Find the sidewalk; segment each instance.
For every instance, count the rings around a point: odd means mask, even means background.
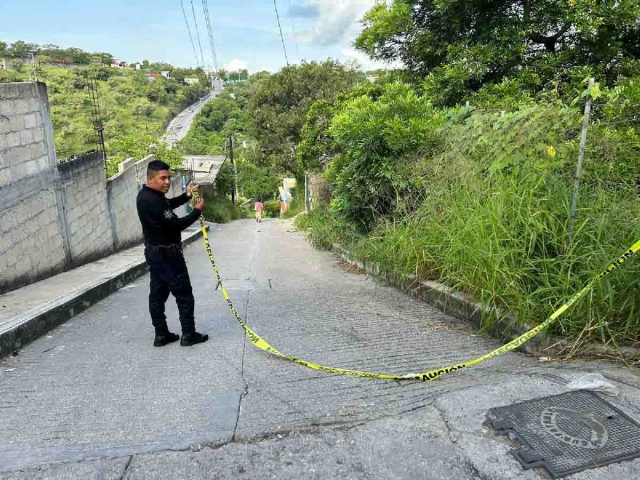
[[[96,261],[7,293],[0,296],[0,358],[14,351],[89,307],[148,271],[142,245],[131,248]],[[195,224],[183,232],[183,245],[187,245],[201,237],[200,226]]]

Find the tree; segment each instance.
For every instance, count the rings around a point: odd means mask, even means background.
[[[19,59],[15,59],[11,61],[10,64],[13,69],[18,72],[22,72],[24,67],[24,63]]]
[[[321,173],[326,170],[334,157],[342,151],[333,138],[329,131],[335,115],[340,112],[343,106],[354,99],[366,96],[374,101],[385,92],[385,84],[394,82],[386,81],[387,77],[381,77],[381,81],[374,84],[366,82],[361,84],[344,94],[337,96],[333,102],[322,100],[315,101],[309,111],[304,125],[301,132],[301,139],[297,147],[297,155],[300,166],[304,171]]]
[[[637,1],[565,0],[498,0],[479,2],[465,2],[457,0],[394,0],[393,5],[377,4],[363,17],[364,29],[355,42],[356,47],[375,59],[387,61],[401,60],[410,72],[427,78],[426,90],[443,104],[455,104],[487,84],[498,84],[508,78],[517,78],[524,87],[535,93],[560,72],[582,65],[591,67],[594,74],[612,84],[629,66],[629,59],[640,57],[640,6]]]
[[[27,43],[21,40],[19,40],[11,44],[7,51],[8,55],[12,57],[18,58],[22,58],[26,57],[28,52],[36,52],[40,50],[37,44]]]
[[[419,96],[407,85],[399,82],[386,85],[379,91],[372,91],[373,95],[355,96],[343,103],[333,118],[328,131],[335,144],[334,151],[340,152],[330,164],[328,175],[334,189],[332,208],[366,231],[374,226],[378,217],[388,215],[393,212],[399,198],[413,198],[415,186],[412,177],[417,156],[413,153],[432,154],[442,142],[442,135],[438,132],[443,122],[443,115],[433,107],[425,96]]]
[[[294,173],[299,172],[295,151],[301,137],[301,131],[311,105],[317,100],[331,101],[339,94],[349,90],[357,83],[358,73],[337,61],[328,60],[321,63],[312,62],[288,67],[260,82],[257,90],[250,103],[250,109],[253,119],[254,137],[259,139],[263,157],[279,171],[283,173]]]
[[[218,69],[218,78],[223,79],[221,80],[227,81],[228,79],[228,72],[224,69]]]

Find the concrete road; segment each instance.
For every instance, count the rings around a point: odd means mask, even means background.
[[[197,115],[204,105],[221,93],[219,90],[213,90],[212,92],[194,104],[185,109],[181,112],[169,123],[165,136],[165,140],[171,148],[178,141],[185,137],[195,116]]]
[[[634,418],[640,419],[640,381],[635,370],[604,362],[545,363],[515,352],[430,383],[371,380],[319,373],[278,359],[254,348],[233,318],[218,290],[203,246],[199,241],[185,249],[196,298],[197,327],[211,336],[210,342],[187,349],[176,344],[161,348],[152,348],[152,330],[147,312],[148,276],[127,286],[24,349],[19,355],[0,361],[0,479],[350,479],[543,479],[539,471],[524,471],[509,453],[512,443],[482,426],[488,408],[567,391],[566,383],[585,372],[600,371],[623,391],[622,398],[610,400]],[[213,248],[233,302],[247,322],[281,351],[327,365],[401,374],[422,371],[474,357],[499,345],[437,310],[347,268],[330,254],[313,250],[288,221],[268,220],[258,225],[250,219],[210,228]],[[571,480],[640,479],[640,461],[636,460],[574,474]],[[176,307],[170,299],[168,313],[172,330],[177,331]]]

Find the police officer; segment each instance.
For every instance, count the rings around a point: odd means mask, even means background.
[[[209,337],[195,331],[194,310],[195,303],[189,276],[181,246],[181,232],[198,219],[204,207],[204,202],[200,197],[195,203],[193,212],[184,217],[178,217],[173,210],[189,201],[193,184],[188,185],[186,192],[177,197],[169,199],[165,197],[171,185],[170,166],[162,161],[154,160],[149,163],[147,169],[147,184],[143,186],[137,197],[137,208],[144,235],[145,247],[145,257],[150,268],[150,282],[149,309],[155,331],[154,346],[159,347],[178,340],[179,336],[169,331],[165,314],[165,304],[170,292],[175,297],[178,308],[182,332],[181,346],[189,346],[205,342]]]

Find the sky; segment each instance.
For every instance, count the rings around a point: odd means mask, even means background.
[[[218,66],[233,70],[248,68],[250,72],[265,70],[276,71],[286,64],[273,0],[182,0],[193,38],[196,52],[195,56],[179,0],[109,0],[98,2],[94,0],[68,0],[64,3],[41,0],[1,0],[3,22],[0,31],[0,40],[11,42],[18,40],[40,44],[55,44],[63,48],[77,47],[87,51],[107,52],[124,61],[165,61],[175,66],[192,67],[197,66],[196,55],[200,58],[200,49],[194,23],[192,4],[194,8],[205,65],[208,69],[213,63],[203,9],[203,1],[208,5]],[[323,60],[329,57],[342,61],[357,60],[363,69],[384,68],[385,64],[374,62],[353,48],[352,42],[361,30],[360,18],[375,4],[375,0],[276,0],[289,63],[298,64],[302,60]]]

